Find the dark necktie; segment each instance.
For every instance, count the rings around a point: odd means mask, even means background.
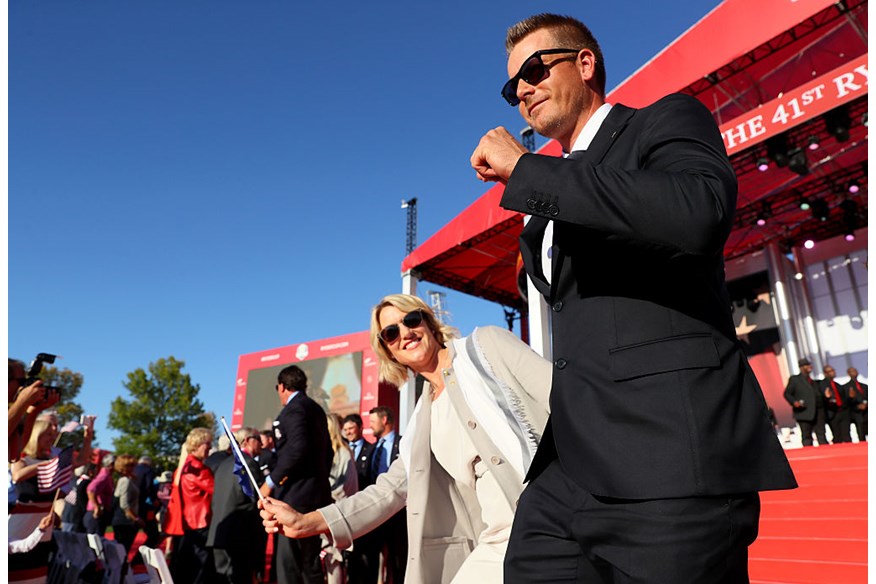
[[[384,453],[384,440],[382,437],[377,443],[374,452],[372,462],[372,475],[375,479],[380,474],[387,470]]]

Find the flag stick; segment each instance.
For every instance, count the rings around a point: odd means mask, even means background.
[[[232,448],[234,454],[245,470],[252,485],[260,500],[264,500],[265,499],[260,490],[249,467],[244,458],[236,439],[235,439],[228,426],[223,415],[220,419],[227,436],[229,438]]]

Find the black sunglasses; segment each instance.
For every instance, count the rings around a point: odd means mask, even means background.
[[[411,329],[418,327],[422,324],[424,316],[422,310],[418,309],[408,313],[404,316],[401,322],[406,328]],[[380,331],[379,336],[384,343],[389,344],[397,340],[400,336],[400,329],[398,324],[392,324],[386,326]]]
[[[517,90],[518,84],[521,79],[531,85],[535,85],[544,79],[550,65],[545,65],[542,59],[542,55],[573,53],[578,53],[581,49],[574,49],[557,48],[537,51],[525,60],[517,74],[506,82],[502,89],[501,94],[504,99],[512,106],[516,106],[521,102],[517,95]]]

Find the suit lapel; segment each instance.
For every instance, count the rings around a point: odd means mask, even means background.
[[[525,266],[531,267],[529,274],[538,291],[546,296],[550,296],[550,286],[544,278],[544,268],[542,264],[541,247],[549,220],[538,216],[531,216],[520,235],[520,250]]]
[[[614,142],[626,127],[636,110],[620,104],[614,104],[603,122],[587,150],[583,152],[574,152],[570,154],[570,158],[578,159],[582,158],[593,164],[600,163]]]

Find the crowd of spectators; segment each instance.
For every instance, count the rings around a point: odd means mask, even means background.
[[[9,359],[9,532],[10,582],[45,582],[60,543],[53,535],[55,529],[72,534],[91,534],[120,543],[130,563],[126,569],[137,571],[135,566],[143,561],[138,552],[140,543],[164,551],[174,581],[195,584],[277,582],[276,572],[266,567],[267,552],[272,548],[259,516],[254,489],[244,493],[229,439],[222,433],[214,447],[214,431],[207,428],[194,428],[188,433],[175,469],[156,468],[150,455],[92,450],[93,422],[82,427],[82,439],[75,443],[66,461],[57,445],[64,431],[54,410],[61,397],[39,381],[27,380],[25,363]],[[357,419],[361,431],[361,418],[328,414],[323,417],[331,444],[332,464],[325,486],[336,500],[355,493],[359,487],[359,470],[368,468],[367,456],[375,449],[358,435],[355,450],[363,455],[361,469],[341,428],[347,420]],[[278,462],[273,430],[244,427],[234,433],[235,442],[259,489]],[[366,571],[373,577],[363,577],[363,570],[348,572],[349,552],[336,550],[325,537],[322,542],[322,570],[329,583],[376,582],[376,563]],[[55,488],[45,492],[38,484],[38,474],[50,464],[66,465],[73,473]]]

